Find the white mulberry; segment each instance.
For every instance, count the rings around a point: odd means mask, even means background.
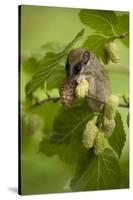
[[[117,96],[113,95],[111,95],[108,99],[105,105],[104,112],[105,117],[106,117],[111,120],[112,119],[114,119],[117,107],[118,107],[119,102],[119,98]]]
[[[93,147],[94,142],[96,135],[98,131],[98,129],[96,125],[95,125],[93,120],[92,120],[88,122],[84,131],[83,134],[82,142],[84,147],[87,149],[91,148],[92,147]]]
[[[104,151],[105,147],[105,142],[104,133],[102,131],[98,131],[94,142],[94,151],[96,155],[98,155],[102,153]]]
[[[108,53],[110,56],[111,61],[114,63],[118,63],[120,58],[119,53],[119,52],[118,48],[115,42],[110,42],[105,45],[106,47],[106,49]]]
[[[75,93],[78,98],[83,98],[87,95],[89,88],[89,84],[87,80],[86,79],[82,79],[79,83],[76,88]]]
[[[115,127],[115,120],[113,119],[110,120],[105,117],[104,118],[104,124],[102,130],[104,133],[106,137],[110,137],[112,134]]]
[[[23,119],[24,121],[24,123],[26,127],[26,131],[28,135],[32,135],[39,129],[41,125],[41,121],[39,116],[35,114],[31,114],[33,115],[25,115]]]

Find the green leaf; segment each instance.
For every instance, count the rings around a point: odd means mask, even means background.
[[[58,68],[53,69],[53,71],[54,77],[53,75],[47,78],[49,79],[46,79],[47,83],[47,88],[48,90],[54,88],[59,88],[62,82],[63,79],[64,81],[65,75],[64,70],[64,66],[59,64],[58,67]]]
[[[101,32],[106,35],[115,35],[114,26],[115,25],[117,24],[117,18],[115,12],[111,11],[95,10],[90,10],[84,9],[80,11],[79,15],[80,19],[82,22],[84,24],[88,26],[98,32]]]
[[[93,153],[91,152],[88,153],[88,152],[82,157],[77,166],[76,172],[71,182],[71,187],[73,191],[82,191],[95,190],[114,189],[119,188],[120,180],[120,169],[118,160],[111,149],[105,149],[103,153],[101,155],[97,156]]]
[[[66,46],[65,44],[60,42],[56,42],[52,41],[53,42],[49,42],[45,44],[41,45],[41,47],[39,48],[33,49],[32,53],[31,51],[31,56],[35,58],[38,62],[42,61],[48,52],[50,52],[57,53],[57,54],[64,50],[65,46]]]
[[[24,71],[28,74],[33,74],[35,70],[36,70],[38,66],[38,62],[37,61],[34,57],[31,56],[29,57],[28,58],[23,60],[22,63],[22,67]]]
[[[129,12],[120,12],[116,13],[118,21],[118,23],[116,25],[115,29],[116,29],[118,33],[122,33],[128,31],[129,31]]]
[[[110,38],[98,35],[91,35],[89,36],[88,36],[87,40],[84,42],[82,47],[87,49],[93,52],[97,57],[98,58],[102,57],[103,55],[104,50],[105,46],[106,43],[112,40]]]
[[[126,135],[125,133],[123,124],[121,116],[119,112],[116,112],[115,121],[116,125],[112,135],[111,135],[108,139],[110,145],[115,151],[118,155],[120,158],[122,150],[124,146],[126,139]]]
[[[71,164],[77,162],[77,160],[79,157],[79,155],[75,152],[73,153],[74,149],[71,145],[67,146],[67,144],[63,144],[51,143],[49,139],[45,137],[45,139],[44,137],[40,144],[40,149],[38,150],[42,153],[43,153],[48,156],[59,156],[59,160],[60,159],[65,162]],[[86,149],[82,149],[82,154],[85,150]],[[74,155],[73,157],[72,152]]]
[[[87,122],[93,118],[94,114],[90,112],[90,111],[88,107],[85,103],[82,105],[70,108],[69,109],[61,108],[58,115],[55,120],[53,129],[53,133],[49,138],[49,139],[44,138],[40,145],[40,151],[44,153],[49,156],[55,155],[59,155],[60,159],[61,159],[66,162],[73,163],[77,162],[79,158],[86,150],[83,146],[82,143],[82,137],[83,131]]]
[[[117,15],[118,20],[118,24],[116,25],[115,30],[116,30],[118,35],[120,35],[124,33],[129,32],[129,13],[127,12],[122,12],[121,14]],[[128,34],[123,38],[121,38],[121,40],[125,46],[126,45],[128,48],[129,46],[129,34]]]
[[[22,67],[25,72],[31,75],[33,75],[37,69],[40,65],[45,56],[46,56],[47,52],[49,52],[60,53],[65,47],[65,45],[59,42],[49,42],[44,45],[43,45],[39,48],[33,49],[30,53],[26,55],[22,55]],[[63,67],[62,65],[62,69],[64,69]]]
[[[84,29],[82,29],[76,36],[71,43],[70,43],[66,46],[64,50],[59,53],[55,53],[51,52],[47,53],[43,60],[42,60],[38,69],[34,75],[33,76],[31,81],[27,84],[26,89],[26,94],[27,98],[28,96],[30,97],[32,92],[34,91],[44,83],[44,81],[47,81],[52,75],[54,78],[56,71],[60,65],[60,64],[65,57],[66,57],[67,53],[77,41],[79,41],[83,35],[84,33]],[[62,71],[62,73],[64,69],[63,67]]]

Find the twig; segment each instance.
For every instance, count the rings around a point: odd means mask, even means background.
[[[113,37],[113,39],[117,39],[115,38],[121,39],[125,37],[129,34],[129,31],[125,32],[117,36],[117,35]]]
[[[30,109],[40,106],[45,103],[50,102],[48,101],[56,102],[61,98],[59,97],[48,97],[47,99],[43,99],[43,100],[37,102],[30,107]]]
[[[129,98],[128,98],[124,95],[122,95],[122,97],[125,103],[128,104],[129,104]]]
[[[30,107],[31,109],[42,105],[43,104],[51,101],[55,103],[56,102],[60,100],[60,97],[50,97],[50,96],[46,99],[44,99],[38,102],[37,102]],[[91,96],[87,96],[88,98],[96,101],[101,103],[105,104],[105,102],[96,98],[97,97]],[[129,108],[129,103],[125,103],[123,104],[121,103],[117,106],[125,108]]]
[[[129,108],[129,103],[125,103],[127,104],[119,104],[118,106],[120,107]]]
[[[96,101],[101,103],[105,104],[105,102],[96,98],[97,97],[91,96],[87,96],[88,98]],[[121,103],[117,106],[125,108],[129,108],[129,102],[126,101],[124,104]]]
[[[113,36],[108,36],[100,33],[98,32],[93,32],[93,33],[82,36],[79,40],[82,39],[86,38],[90,36],[98,36],[98,35],[108,39],[108,38],[113,39],[121,39],[125,37],[129,34],[129,31],[125,32],[124,32],[119,35],[116,35],[112,37]]]

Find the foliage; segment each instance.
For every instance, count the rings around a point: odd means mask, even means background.
[[[118,112],[117,111],[115,118],[115,123],[116,125],[112,135],[111,136],[108,140],[109,140],[109,143],[114,150],[115,150],[119,157],[120,157],[121,153],[125,143],[126,139],[126,137],[123,124],[120,113]]]
[[[119,188],[120,176],[120,169],[117,157],[114,154],[111,149],[105,149],[103,153],[102,154],[97,156],[95,155],[91,152],[88,153],[88,152],[82,157],[77,166],[76,172],[71,182],[71,186],[73,191],[80,191],[91,190],[114,189]]]
[[[60,66],[60,62],[65,58],[67,53],[72,47],[82,36],[84,32],[84,29],[82,29],[69,44],[65,47],[63,51],[59,53],[49,52],[46,55],[41,61],[39,64],[39,67],[35,74],[34,76],[33,74],[32,80],[27,84],[26,89],[26,94],[27,96],[31,96],[31,93],[46,81],[51,77],[56,74],[60,74],[58,73],[63,70],[64,71],[62,66]]]
[[[92,35],[88,36],[87,40],[83,43],[83,47],[89,49],[97,55],[97,57],[103,57],[104,49],[106,43],[109,42],[113,41],[115,39],[119,38],[119,36],[123,33],[128,32],[129,29],[128,14],[119,15],[112,11],[107,11],[91,10],[87,10],[83,9],[85,10],[81,10],[79,14],[81,21],[86,25],[90,27],[95,31]],[[121,40],[124,44],[128,46],[128,37],[125,37],[121,38]],[[126,23],[123,23],[123,19],[124,21]]]
[[[84,24],[90,27],[95,30],[95,31],[100,32],[106,35],[112,35],[112,37],[115,33],[114,26],[116,25],[117,21],[117,17],[115,13],[116,12],[110,11],[104,11],[100,10],[102,11],[96,10],[86,10],[84,9],[80,11],[79,15],[80,19],[82,22]]]
[[[84,128],[88,120],[91,120],[94,115],[87,107],[86,103],[82,103],[84,104],[78,106],[67,109],[66,109],[62,107],[59,112],[59,113],[54,122],[53,128],[53,132],[47,140],[45,136],[41,143],[40,147],[40,151],[44,153],[49,156],[58,154],[62,160],[68,163],[75,163],[77,162],[79,158],[85,150],[82,143],[82,134],[84,130]]]
[[[119,158],[121,156],[122,150],[126,141],[126,137],[122,120],[120,113],[116,111],[115,121],[116,125],[112,135],[107,140],[107,148],[99,155],[95,155],[93,148],[87,149],[83,146],[82,140],[83,132],[88,121],[90,121],[95,116],[99,117],[102,113],[96,113],[92,112],[84,101],[81,100],[68,109],[58,104],[59,108],[57,115],[54,119],[52,130],[48,135],[44,135],[39,145],[39,151],[49,157],[56,156],[61,160],[70,165],[70,164],[76,166],[76,170],[70,184],[72,191],[84,191],[88,190],[111,189],[118,188],[120,187],[121,169]],[[109,11],[87,10],[84,9],[79,12],[79,18],[83,24],[92,29],[92,33],[86,36],[83,29],[78,33],[70,43],[66,45],[58,43],[52,43],[44,45],[39,49],[35,51],[22,63],[25,69],[32,77],[25,87],[26,96],[29,100],[35,91],[41,87],[44,89],[45,82],[47,86],[46,91],[48,99],[49,97],[49,89],[59,88],[61,82],[65,76],[65,72],[64,67],[67,54],[79,40],[84,39],[82,47],[88,49],[94,53],[95,53],[100,62],[102,62],[105,46],[108,43],[119,39],[128,48],[128,14],[118,14],[117,12]],[[126,23],[122,24],[122,19]]]
[[[97,56],[97,58],[99,58],[103,56],[104,52],[104,48],[106,43],[110,41],[111,39],[102,35],[95,34],[97,35],[92,35],[88,36],[86,40],[85,41],[82,46],[83,48],[87,48],[91,51],[95,53]]]
[[[79,16],[82,22],[86,25],[94,29],[94,31],[92,35],[87,36],[87,38],[83,44],[83,47],[88,49],[96,54],[98,58],[102,58],[104,56],[104,52],[105,44],[116,39],[120,37],[124,43],[125,44],[127,45],[127,40],[124,40],[124,37],[121,38],[122,31],[126,32],[127,31],[128,33],[128,15],[126,14],[118,16],[115,12],[111,11],[105,11],[85,10],[81,10],[79,14]],[[61,79],[60,78],[62,78],[64,73],[64,69],[61,63],[66,58],[67,54],[72,47],[83,37],[84,33],[84,29],[82,29],[68,45],[61,51],[56,53],[55,50],[45,53],[42,57],[38,63],[38,67],[35,74],[32,77],[31,81],[27,84],[26,89],[26,95],[27,97],[31,97],[33,92],[39,87],[46,81],[50,84],[52,82],[53,82],[59,78],[59,81],[56,85],[58,87]],[[126,25],[122,25],[121,21],[121,17],[125,19]],[[44,48],[45,50],[45,45],[42,49],[42,52]]]
[[[104,151],[102,154],[97,156],[92,152],[90,157],[89,151],[85,149],[82,142],[82,138],[84,129],[87,122],[92,119],[95,115],[94,113],[90,112],[85,103],[82,104],[69,109],[61,108],[58,115],[55,120],[53,128],[53,133],[47,138],[45,136],[40,144],[40,152],[44,153],[48,156],[58,155],[60,159],[67,163],[72,164],[77,164],[77,168],[76,175],[73,177],[71,185],[74,191],[86,190],[103,189],[108,189],[119,188],[119,181],[120,177],[119,162],[118,158],[115,155],[112,150],[109,149]],[[120,156],[123,147],[125,142],[125,134],[122,123],[120,114],[117,112],[115,119],[116,121],[116,127],[112,135],[109,139],[109,143],[119,156]],[[106,178],[109,176],[110,178]]]

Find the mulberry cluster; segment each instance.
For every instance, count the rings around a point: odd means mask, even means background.
[[[93,120],[92,120],[88,122],[83,133],[82,143],[85,148],[88,149],[94,147],[94,153],[97,155],[101,154],[104,151],[105,147],[105,140],[104,136],[105,137],[103,132],[99,131],[98,127],[95,125],[95,121]]]
[[[28,135],[32,135],[39,129],[41,124],[40,117],[37,115],[34,114],[30,115],[25,115],[24,118],[24,122],[26,127],[26,131]]]
[[[96,125],[95,126],[93,119],[91,122],[90,120],[87,124],[85,129],[83,133],[83,137],[82,141],[83,145],[86,149],[88,149],[92,147],[93,147],[94,142],[96,135],[98,131],[98,129]]]
[[[105,105],[104,112],[105,118],[106,116],[109,120],[114,119],[117,107],[118,107],[119,102],[119,98],[117,96],[113,95],[111,95],[108,99]]]
[[[95,139],[94,146],[94,151],[96,155],[98,155],[102,153],[104,151],[105,147],[105,142],[104,133],[102,131],[98,131]]]
[[[119,52],[119,50],[115,42],[109,42],[107,43],[106,43],[103,53],[102,59],[104,64],[109,64],[110,60],[114,63],[118,63],[120,59]]]
[[[119,55],[119,51],[117,46],[115,42],[110,42],[106,44],[106,48],[108,53],[110,56],[111,61],[114,63],[118,63],[120,58]]]
[[[60,88],[60,100],[62,104],[66,107],[70,107],[73,103],[75,99],[75,89],[77,85],[76,82],[77,81],[71,80],[66,79],[65,82],[64,80]]]
[[[105,105],[104,112],[104,117],[102,130],[105,134],[106,137],[110,137],[113,132],[113,131],[115,128],[115,120],[114,120],[117,107],[119,103],[119,98],[117,96],[113,95],[111,95],[108,99]]]
[[[78,98],[83,98],[87,95],[89,88],[89,84],[87,80],[86,79],[82,79],[78,84],[76,88],[75,93]]]
[[[102,131],[103,131],[106,137],[110,137],[113,132],[113,131],[115,127],[115,120],[113,119],[110,120],[105,117],[104,118],[104,123]]]

